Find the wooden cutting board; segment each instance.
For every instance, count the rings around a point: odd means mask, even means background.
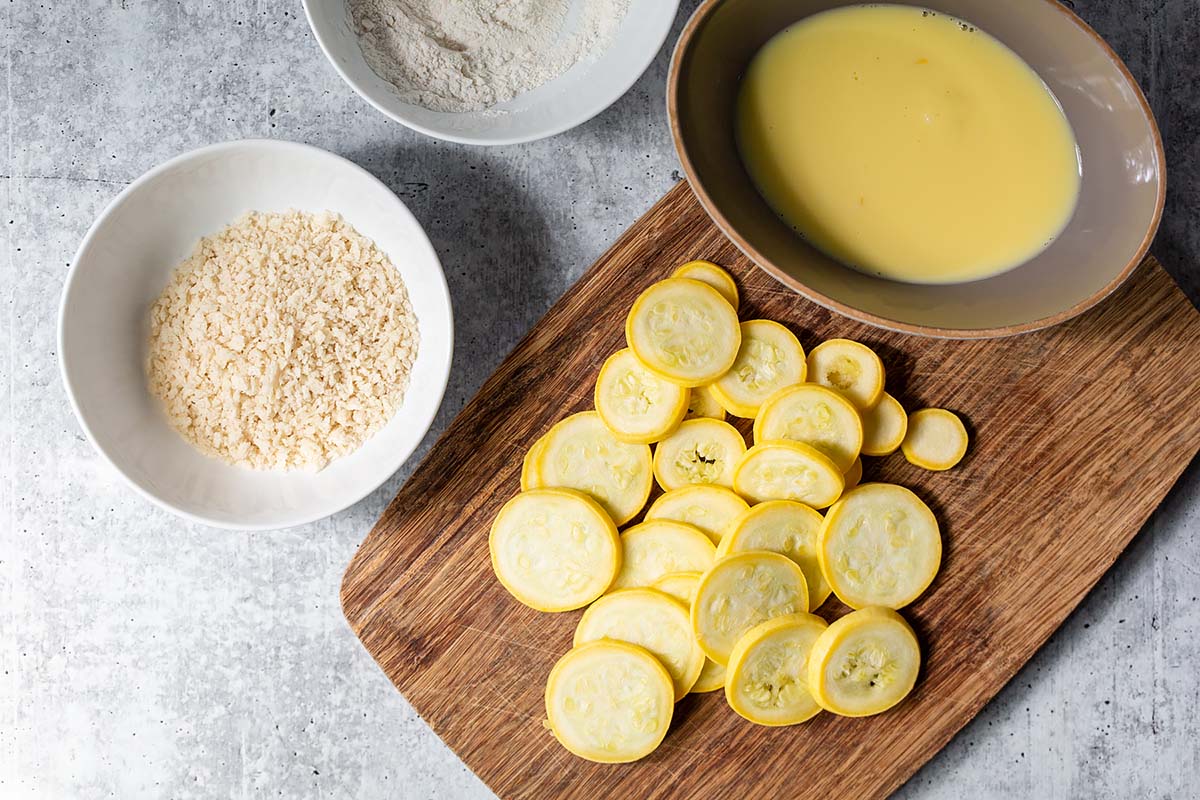
[[[764,798],[797,796],[864,798],[887,796],[940,749],[1030,658],[1113,563],[1200,448],[1200,315],[1157,263],[1149,258],[1122,290],[1090,313],[1053,329],[1008,339],[972,342],[932,340],[885,332],[839,317],[791,292],[751,265],[712,224],[683,183],[640,219],[539,322],[450,426],[374,527],[346,572],[340,596],[346,617],[372,656],[430,726],[499,796],[506,798]],[[768,317],[790,324],[807,349],[832,336],[860,339],[880,352],[888,371],[888,388],[910,409],[930,404],[954,409],[967,420],[973,444],[965,460],[953,471],[933,474],[908,465],[901,456],[867,460],[866,477],[908,485],[929,502],[942,524],[946,555],[932,589],[904,612],[921,638],[926,664],[913,696],[885,715],[844,720],[826,713],[801,726],[773,730],[748,724],[726,707],[722,692],[688,697],[678,704],[667,740],[651,757],[632,765],[594,765],[566,753],[542,726],[544,681],[551,666],[569,647],[580,612],[553,615],[534,612],[510,598],[491,574],[487,538],[492,517],[516,491],[524,449],[561,417],[591,406],[594,377],[605,356],[624,345],[622,321],[636,293],[692,257],[728,265],[742,289],[741,318]],[[846,610],[833,600],[819,611],[829,620]]]

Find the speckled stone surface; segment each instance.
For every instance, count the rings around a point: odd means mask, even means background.
[[[236,534],[185,524],[137,497],[96,457],[73,418],[56,372],[56,306],[68,263],[88,224],[119,189],[158,162],[195,146],[249,136],[306,141],[352,158],[395,188],[427,228],[445,264],[456,309],[458,346],[448,394],[426,448],[517,340],[605,247],[679,177],[663,111],[666,51],[623,100],[585,126],[547,141],[507,149],[474,149],[428,140],[386,120],[345,87],[320,54],[295,0],[74,0],[66,2],[7,1],[0,9],[4,67],[0,223],[0,798],[191,797],[483,798],[491,794],[420,721],[353,638],[337,607],[339,577],[355,548],[407,474],[407,468],[349,512],[288,532]],[[1200,467],[1195,462],[1144,532],[1057,635],[981,715],[899,792],[904,798],[1191,798],[1200,772],[1200,600]],[[1078,0],[1076,9],[1108,38],[1145,87],[1166,136],[1170,174],[1167,212],[1154,250],[1194,301],[1200,295],[1200,6],[1193,0]]]

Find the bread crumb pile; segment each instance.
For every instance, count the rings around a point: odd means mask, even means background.
[[[402,278],[383,252],[336,214],[250,212],[212,237],[205,238],[179,267],[151,310],[147,374],[150,392],[163,403],[171,425],[198,450],[232,464],[259,469],[320,469],[332,459],[354,450],[388,421],[401,404],[418,347],[418,327]]]

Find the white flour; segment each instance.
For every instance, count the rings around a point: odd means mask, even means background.
[[[396,86],[403,100],[432,110],[452,112],[478,111],[492,107],[554,79],[582,59],[599,55],[608,46],[627,11],[629,0],[575,0],[580,9],[569,20],[570,0],[347,0],[365,60],[378,75]]]

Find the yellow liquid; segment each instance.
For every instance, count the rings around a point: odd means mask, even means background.
[[[956,283],[984,278],[1015,267],[1041,252],[1062,231],[1075,209],[1081,179],[1078,152],[1071,128],[1052,93],[1025,61],[991,36],[953,17],[909,6],[867,5],[830,10],[799,21],[771,39],[752,60],[740,88],[737,113],[738,147],[753,182],[776,213],[818,249],[864,272],[911,283]]]

